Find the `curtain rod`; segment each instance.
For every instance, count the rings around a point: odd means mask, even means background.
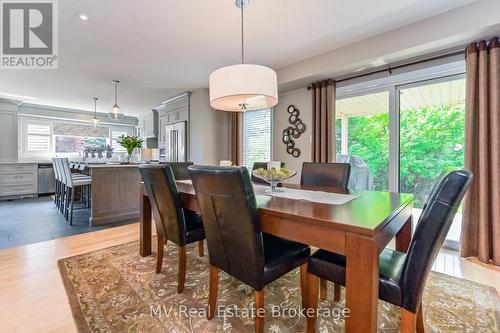
[[[348,77],[342,77],[342,75],[340,79],[332,79],[337,83],[342,82],[353,79],[367,76],[379,73],[388,72],[391,74],[393,70],[401,68],[408,66],[424,63],[431,61],[438,60],[458,55],[465,54],[465,50],[460,50],[434,56],[428,57],[423,59],[406,62],[398,65],[387,65],[377,69],[376,67],[372,69],[362,73],[346,76]],[[307,90],[312,90],[312,84],[307,86]]]

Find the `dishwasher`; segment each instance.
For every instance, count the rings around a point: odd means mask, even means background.
[[[38,194],[40,195],[49,194],[53,194],[55,191],[55,176],[52,163],[38,163]]]

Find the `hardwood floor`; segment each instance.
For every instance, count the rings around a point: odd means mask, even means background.
[[[137,223],[128,225],[19,247],[0,251],[0,332],[76,332],[66,294],[57,267],[57,260],[63,258],[139,239],[139,225]],[[465,260],[459,259],[457,254],[447,251],[442,251],[437,259],[433,269],[437,271],[482,283],[495,286],[500,295],[500,269],[489,265],[480,264],[473,260]]]
[[[58,259],[83,253],[139,239],[139,226],[137,222],[129,225],[32,244],[0,251],[0,304],[0,332],[76,332],[67,298],[57,266]]]

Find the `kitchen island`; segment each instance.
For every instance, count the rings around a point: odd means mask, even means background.
[[[139,199],[139,187],[138,185],[141,180],[139,169],[139,165],[135,164],[121,165],[95,164],[96,165],[89,164],[88,167],[92,176],[91,195],[92,200],[91,209],[91,214],[89,221],[89,225],[98,225],[128,220],[134,220],[139,221],[140,212]]]

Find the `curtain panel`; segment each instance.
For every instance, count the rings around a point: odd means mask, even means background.
[[[238,166],[242,165],[243,160],[242,153],[243,148],[242,123],[242,112],[231,112],[230,115],[230,159],[234,165],[238,165]]]
[[[330,79],[323,81],[314,83],[310,85],[312,105],[312,162],[325,163],[335,161],[335,143],[334,138],[335,132],[335,82]]]
[[[500,44],[498,38],[494,38],[489,42],[483,41],[469,45],[466,51],[466,119],[465,142],[465,167],[474,173],[474,178],[469,192],[464,201],[464,218],[462,227],[461,252],[462,257],[476,257],[482,262],[486,263],[491,262],[500,266]]]

